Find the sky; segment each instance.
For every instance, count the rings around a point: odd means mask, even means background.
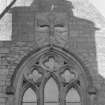
[[[105,18],[105,0],[89,0],[96,8],[97,9],[98,9],[101,13]]]

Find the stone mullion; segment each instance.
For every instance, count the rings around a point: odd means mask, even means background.
[[[65,91],[63,85],[61,88],[60,86],[59,95],[59,101],[60,105],[65,105]]]
[[[40,100],[39,105],[44,105],[44,89],[47,78],[49,78],[50,74],[49,76],[49,73],[45,73],[42,80],[39,90],[39,95],[40,99],[39,97]]]
[[[39,91],[39,97],[40,97],[38,101],[39,101],[38,104],[39,105],[44,105],[44,90],[42,86]]]
[[[44,77],[40,86],[39,91],[39,96],[38,105],[44,105],[44,88],[43,84],[45,79],[45,77]]]
[[[55,74],[59,82],[59,105],[65,105],[65,97],[64,99],[65,95],[65,90],[63,86],[61,76],[60,78],[59,73],[55,72],[54,74]]]

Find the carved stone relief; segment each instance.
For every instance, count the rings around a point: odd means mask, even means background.
[[[53,44],[64,47],[68,42],[69,38],[69,25],[67,17],[67,14],[65,13],[61,13],[49,12],[47,13],[38,13],[36,17],[35,27],[35,31],[36,41],[39,46],[47,45],[51,44],[49,45],[55,45]]]

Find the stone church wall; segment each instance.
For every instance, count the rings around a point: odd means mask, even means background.
[[[22,60],[23,59],[32,51],[36,50],[43,47],[43,45],[38,45],[38,44],[35,40],[34,28],[33,24],[32,24],[34,20],[34,15],[32,11],[32,13],[28,13],[30,12],[26,10],[27,11],[22,13],[22,14],[19,12],[13,16],[19,15],[18,16],[21,15],[18,19],[14,21],[12,24],[15,25],[12,30],[13,32],[12,41],[1,41],[0,44],[0,105],[8,105],[7,101],[9,96],[8,94],[7,96],[7,88],[11,83],[11,78],[14,73],[15,73],[15,69]],[[105,103],[105,81],[98,73],[97,63],[96,50],[95,34],[98,29],[98,28],[95,27],[94,22],[84,19],[73,16],[70,20],[69,37],[66,44],[63,47],[61,43],[59,46],[64,50],[66,50],[75,56],[84,66],[89,74],[90,78],[92,78],[93,85],[96,89],[96,96],[94,101],[94,105],[104,105]],[[24,17],[25,15],[28,18],[24,18],[23,17],[24,21],[22,23],[21,17],[23,16]],[[19,21],[18,24],[14,22],[18,22],[16,21],[18,20]],[[25,35],[20,34],[22,33],[19,34],[19,32],[21,32]],[[31,14],[31,18],[29,18],[28,17],[28,15],[30,17]],[[23,10],[25,10],[24,7]],[[32,26],[31,27],[31,28],[28,27]],[[21,30],[20,28],[21,26]]]

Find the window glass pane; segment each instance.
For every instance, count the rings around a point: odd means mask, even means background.
[[[37,105],[37,100],[35,92],[30,88],[24,93],[22,105]]]
[[[44,95],[44,105],[58,105],[58,88],[56,83],[52,77],[51,80],[50,78],[45,86]]]
[[[72,88],[67,94],[66,99],[66,105],[81,105],[80,98],[80,97],[76,89]]]

